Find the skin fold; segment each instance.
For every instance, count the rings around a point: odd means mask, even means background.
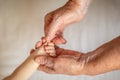
[[[118,70],[120,69],[120,61],[119,63],[120,59],[120,36],[118,36],[118,37],[109,42],[105,44],[104,44],[92,52],[87,54],[88,55],[86,59],[86,61],[87,61],[85,74],[92,75],[100,74],[103,73],[111,71]]]
[[[119,70],[120,68],[120,62],[119,64],[120,58],[120,36],[116,38],[111,41],[100,46],[100,47],[93,51],[85,54],[80,52],[69,50],[63,49],[56,46],[55,47],[57,57],[56,55],[56,57],[44,56],[38,56],[35,58],[36,62],[37,62],[43,66],[39,66],[39,70],[41,70],[47,73],[54,74],[58,74],[75,75],[95,75],[104,73],[115,70]],[[39,46],[38,44],[37,46]]]

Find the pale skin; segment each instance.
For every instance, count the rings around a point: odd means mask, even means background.
[[[119,70],[120,68],[120,62],[119,64],[120,58],[120,36],[118,36],[118,37],[109,42],[106,43],[102,45],[95,50],[85,54],[80,52],[69,50],[63,49],[55,46],[57,57],[53,58],[49,56],[39,56],[35,58],[35,61],[41,64],[45,66],[39,66],[39,70],[41,70],[47,73],[53,74],[57,74],[76,75],[82,75],[80,74],[87,75],[95,75],[99,74],[104,73],[115,70]],[[45,39],[47,42],[52,41],[56,44],[61,44],[66,43],[66,41],[63,37],[63,32],[66,27],[71,24],[81,21],[84,17],[87,11],[87,9],[91,1],[92,0],[69,0],[64,6],[58,9],[47,14],[45,18]],[[38,44],[37,46],[39,46]],[[41,62],[42,60],[42,64]]]
[[[56,56],[55,53],[54,44],[52,43],[47,43],[41,44],[43,43],[39,42],[39,47],[37,47],[35,51],[34,49],[32,50],[31,51],[31,55],[29,56],[28,57],[14,72],[9,76],[3,79],[4,80],[28,80],[32,74],[36,71],[39,65],[39,64],[34,61],[34,58],[38,55],[46,55],[47,57],[47,53],[52,55],[55,56]],[[47,49],[44,49],[45,48]]]
[[[45,35],[47,38],[47,40],[48,44],[51,40],[52,41],[57,44],[65,43],[67,41],[61,36],[63,36],[62,33],[65,27],[69,25],[70,24],[75,23],[73,22],[77,22],[81,20],[82,20],[86,13],[86,9],[81,9],[81,11],[79,11],[79,9],[81,6],[79,4],[75,5],[77,3],[77,0],[75,0],[76,2],[75,2],[71,0],[69,1],[71,2],[69,2],[65,5],[57,10],[53,12],[50,12],[52,13],[46,15],[45,24]],[[7,79],[11,79],[11,78],[15,77],[16,72],[17,73],[19,74],[19,71],[21,74],[22,70],[18,68],[12,73],[14,74],[12,74],[8,77],[7,78]],[[31,63],[31,57],[27,59],[24,64],[21,65],[20,68],[22,67],[24,69],[22,66],[27,64]],[[30,72],[31,74],[29,74],[25,77],[27,77],[27,79],[32,73],[32,71]],[[55,54],[50,54],[51,56],[55,56]],[[65,15],[69,15],[70,13],[70,16],[65,16]],[[52,27],[54,30],[55,31],[52,31]],[[34,68],[33,73],[34,71],[36,68],[35,66],[35,69]],[[61,15],[61,18],[58,16]],[[42,62],[44,63],[44,61],[39,61]],[[66,11],[65,14],[64,13],[64,11]],[[49,29],[49,33],[47,33],[48,31]],[[60,28],[60,26],[61,26],[63,27]],[[73,7],[70,6],[72,5]],[[76,14],[76,18],[75,16]],[[57,27],[58,25],[59,27]],[[49,66],[51,66],[50,64]],[[23,78],[22,80],[24,80]],[[57,14],[59,15],[56,15]],[[57,23],[59,24],[56,24]],[[54,26],[56,27],[53,27]]]
[[[115,70],[119,70],[120,69],[120,65],[119,60],[120,62],[120,36],[118,36],[118,37],[109,42],[104,44],[95,50],[91,52],[85,54],[80,52],[69,50],[63,49],[56,46],[55,45],[56,57],[44,56],[43,55],[39,56],[37,56],[34,58],[37,63],[41,65],[39,67],[38,69],[43,71],[47,73],[53,74],[57,74],[76,75],[95,75],[99,74],[104,73]],[[46,39],[43,39],[43,43],[45,41],[49,42],[51,41],[55,43],[56,44],[61,44],[66,43],[66,41],[63,37],[63,30],[69,25],[73,23],[81,21],[84,17],[87,11],[87,7],[88,7],[91,0],[69,0],[64,6],[46,15],[45,20],[45,35]],[[38,42],[36,46],[37,50],[40,46],[40,42]],[[54,51],[51,51],[47,48],[45,49],[48,49],[48,53],[50,51],[50,52],[54,53]],[[54,56],[54,54],[52,55]]]

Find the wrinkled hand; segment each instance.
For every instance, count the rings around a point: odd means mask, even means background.
[[[45,37],[47,38],[47,42],[51,41],[55,43],[56,44],[61,44],[66,43],[66,41],[63,37],[63,31],[65,27],[71,24],[79,21],[83,19],[85,15],[86,12],[84,11],[82,6],[75,3],[71,1],[70,0],[67,4],[62,7],[56,10],[49,13],[45,16]]]
[[[35,61],[40,64],[39,68],[38,69],[43,71],[47,73],[54,74],[60,74],[75,75],[79,75],[83,73],[84,71],[83,72],[84,68],[84,63],[79,61],[80,56],[82,56],[82,53],[81,53],[74,51],[69,50],[65,50],[56,46],[55,48],[57,56],[58,57],[43,56],[39,56],[35,58]]]

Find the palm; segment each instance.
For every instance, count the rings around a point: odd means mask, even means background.
[[[78,64],[80,64],[78,60],[79,60],[79,56],[80,57],[82,53],[74,51],[68,50],[63,49],[56,46],[55,46],[57,57],[54,58],[48,57],[45,58],[49,60],[47,62],[43,62],[45,63],[44,66],[40,66],[39,69],[40,70],[41,70],[48,73],[57,74],[61,74],[76,75],[81,73],[79,72],[83,69],[80,69],[80,65]]]
[[[79,58],[81,54],[77,53],[69,53],[70,51],[66,50],[64,51],[59,55],[57,57],[55,60],[54,69],[54,73],[59,74],[63,74],[76,75],[80,73],[77,73],[78,68],[77,70],[78,67],[79,69],[79,64],[78,66],[79,62],[76,61],[79,59]],[[67,52],[68,52],[68,53],[67,53]]]

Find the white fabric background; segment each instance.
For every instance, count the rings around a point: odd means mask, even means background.
[[[22,63],[29,54],[30,49],[33,48],[35,43],[44,35],[44,30],[43,32],[44,26],[44,18],[45,14],[63,5],[68,0],[0,0],[0,79],[10,74],[16,67]],[[120,35],[120,0],[94,0],[90,7],[87,15],[84,20],[79,23],[72,25],[69,27],[65,29],[65,31],[64,35],[68,41],[68,43],[67,44],[62,46],[63,47],[69,49],[85,52],[91,51],[95,49],[99,46],[108,41]],[[32,80],[81,80],[119,80],[120,76],[120,71],[116,71],[107,73],[105,74],[94,76],[76,76],[56,75],[50,75],[43,72],[37,71],[36,71],[34,75],[29,79]]]

